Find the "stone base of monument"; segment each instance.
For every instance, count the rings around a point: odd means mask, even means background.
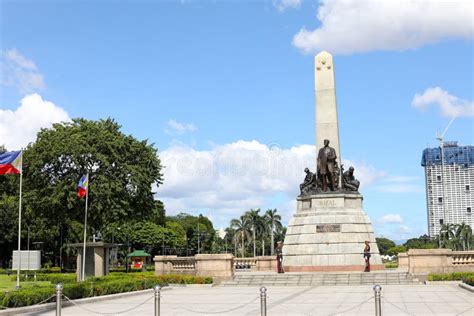
[[[284,268],[286,272],[337,271],[363,271],[365,267],[365,261],[363,257],[364,243],[367,239],[370,243],[371,251],[370,265],[372,270],[380,270],[384,269],[375,239],[372,225],[367,215],[363,210],[362,202],[363,198],[359,193],[331,193],[303,196],[297,197],[297,211],[290,221],[287,230],[283,248]]]

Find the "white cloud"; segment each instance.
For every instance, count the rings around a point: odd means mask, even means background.
[[[61,122],[70,120],[69,116],[63,109],[48,101],[43,100],[41,96],[35,93],[25,96],[21,101],[21,105],[14,111],[0,109],[0,145],[5,145],[8,150],[16,150],[26,146],[30,142],[35,141],[37,132],[42,128],[46,128],[51,127],[53,123]]]
[[[403,219],[400,214],[387,214],[381,217],[382,218],[377,219],[377,222],[383,225],[384,224],[395,223],[399,223],[399,224],[403,223]]]
[[[309,167],[314,173],[316,149],[314,145],[300,145],[285,149],[274,144],[266,145],[254,140],[250,141],[239,140],[235,142],[222,145],[217,145],[209,150],[197,150],[181,144],[175,144],[160,153],[160,158],[164,166],[164,183],[157,191],[157,198],[164,201],[167,210],[171,215],[182,211],[191,212],[211,212],[218,225],[227,225],[231,218],[239,216],[245,211],[251,208],[277,208],[287,221],[294,211],[295,199],[299,192],[299,185],[304,179],[304,168]],[[382,173],[365,164],[355,164],[356,176],[361,182],[363,187],[372,183]],[[344,161],[345,166],[355,165],[349,161]]]
[[[183,134],[189,132],[193,132],[197,131],[197,127],[192,123],[182,123],[177,121],[173,119],[172,119],[167,122],[167,128],[165,128],[165,132],[169,134]]]
[[[303,28],[293,37],[293,45],[305,53],[315,53],[324,50],[337,54],[346,54],[382,50],[401,50],[412,49],[443,40],[455,38],[468,39],[473,38],[473,2],[466,0],[455,0],[451,1],[439,0],[420,0],[416,1],[406,0],[395,1],[387,0],[322,0],[318,8],[317,17],[321,24],[315,31]]]
[[[1,74],[0,83],[5,86],[17,88],[21,94],[30,93],[39,90],[44,89],[46,86],[44,82],[43,76],[39,71],[35,63],[22,55],[16,49],[10,49],[0,52],[0,72]]]
[[[431,106],[438,106],[440,110],[442,116],[449,117],[474,116],[474,102],[466,100],[464,100],[450,94],[446,91],[439,87],[434,87],[426,89],[422,94],[416,93],[412,101],[412,106],[417,109],[421,110],[425,110]]]
[[[294,8],[298,8],[301,6],[302,0],[276,0],[272,2],[274,6],[279,12],[282,12],[288,9]]]

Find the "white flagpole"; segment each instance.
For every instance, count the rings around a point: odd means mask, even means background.
[[[21,158],[20,180],[19,199],[19,209],[18,230],[18,254],[17,252],[18,258],[17,276],[16,281],[16,288],[19,289],[20,287],[20,280],[21,260],[21,220],[22,200],[22,178],[23,170],[22,171],[23,155],[22,157],[23,152],[22,149],[20,152]]]
[[[89,182],[89,173],[87,173],[86,178],[86,184],[87,182],[86,191],[85,211],[84,231],[83,251],[82,258],[82,270],[81,281],[85,281],[85,270],[86,250],[86,238],[87,220],[88,202]]]

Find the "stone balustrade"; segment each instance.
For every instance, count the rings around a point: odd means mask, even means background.
[[[233,265],[234,269],[237,271],[256,271],[257,267],[257,259],[255,258],[234,258]]]
[[[175,255],[159,256],[154,256],[155,268],[155,275],[168,274],[186,274],[204,276],[210,276],[218,281],[221,280],[233,279],[235,271],[276,271],[276,260],[275,256],[265,256],[245,258],[236,258],[231,254],[198,254],[192,257],[179,257]]]
[[[474,251],[453,251],[450,249],[411,249],[407,252],[403,253],[399,253],[398,257],[399,263],[399,268],[408,270],[411,274],[434,273],[468,272],[474,272]]]
[[[452,264],[455,265],[473,265],[474,267],[474,251],[453,251],[451,258],[452,258]]]

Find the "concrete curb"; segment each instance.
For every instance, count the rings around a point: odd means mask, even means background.
[[[461,283],[457,284],[460,285],[458,286],[464,289],[474,293],[474,286],[469,285],[465,283]]]
[[[0,315],[4,316],[17,315],[25,315],[33,313],[44,312],[56,309],[56,302],[38,305],[29,306],[14,308],[10,308],[6,310],[0,310]],[[129,297],[148,293],[153,294],[155,290],[151,289],[144,290],[131,292],[120,293],[79,299],[74,300],[74,302],[79,303],[83,303],[98,302],[111,299],[117,299],[125,297]],[[63,300],[62,308],[74,305],[66,300]],[[167,286],[162,288],[162,290],[172,290],[172,287]]]

